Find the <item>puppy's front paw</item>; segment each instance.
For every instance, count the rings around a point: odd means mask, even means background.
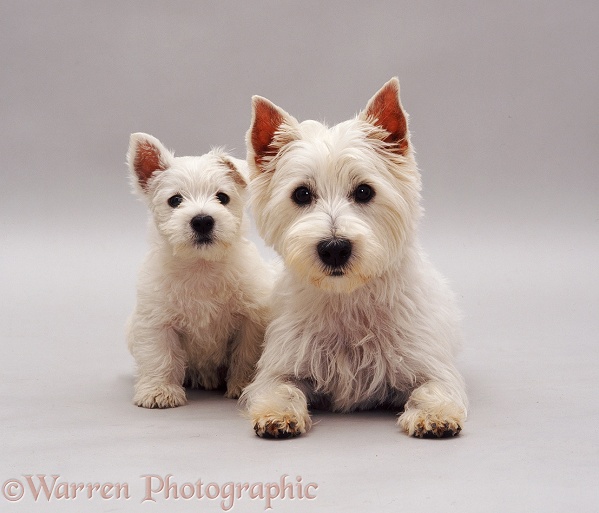
[[[306,432],[307,428],[306,420],[291,413],[278,415],[263,416],[254,420],[254,430],[259,437],[266,438],[278,438],[282,439],[295,437]],[[309,416],[308,423],[309,425]]]
[[[173,384],[162,384],[149,387],[139,387],[134,397],[134,404],[147,408],[170,408],[183,405],[187,403],[184,387]]]
[[[229,381],[227,385],[227,390],[225,394],[225,398],[238,399],[243,391],[247,383],[243,383],[234,381]]]
[[[434,410],[412,409],[406,410],[400,417],[398,421],[399,426],[411,436],[422,438],[442,438],[455,436],[459,434],[462,428],[465,418],[463,411],[453,405],[449,405],[446,407],[440,407]]]

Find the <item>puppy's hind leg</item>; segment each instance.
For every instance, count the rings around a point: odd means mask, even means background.
[[[241,401],[246,407],[255,431],[258,436],[265,438],[288,438],[297,436],[304,433],[310,429],[312,422],[308,412],[306,395],[294,383],[270,377],[265,373],[259,373],[255,381],[246,388],[241,397]]]
[[[129,335],[129,343],[131,351],[138,365],[138,375],[136,379],[134,397],[133,401],[136,405],[148,408],[169,408],[186,404],[185,390],[182,386],[185,372],[185,357],[184,352],[180,345],[179,336],[173,328],[167,327],[158,328],[150,327],[142,327],[138,324],[132,323]]]

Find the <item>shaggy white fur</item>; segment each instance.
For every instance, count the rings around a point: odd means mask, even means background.
[[[139,367],[135,385],[134,404],[149,408],[179,407],[187,401],[183,385],[213,389],[226,384],[228,397],[236,398],[251,379],[261,350],[264,332],[270,313],[268,304],[272,286],[271,270],[264,264],[255,246],[244,238],[242,226],[247,169],[245,163],[217,149],[199,157],[176,157],[155,138],[145,133],[131,134],[128,158],[133,188],[147,202],[152,216],[150,226],[150,249],[139,274],[137,305],[128,323],[128,345]]]
[[[451,293],[418,244],[416,230],[421,213],[420,200],[421,182],[410,143],[406,115],[399,100],[399,81],[394,77],[369,102],[365,110],[355,118],[330,128],[314,121],[300,122],[264,98],[253,97],[253,119],[247,136],[252,206],[260,234],[282,257],[286,267],[275,288],[273,320],[266,332],[265,347],[254,382],[246,388],[241,399],[259,436],[286,437],[299,435],[311,427],[308,405],[344,412],[385,405],[399,408],[406,405],[398,424],[412,436],[447,436],[459,433],[465,420],[467,404],[464,382],[455,366],[453,356],[460,339],[459,318]]]

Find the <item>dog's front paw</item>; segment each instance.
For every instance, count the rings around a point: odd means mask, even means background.
[[[399,426],[407,433],[411,436],[422,438],[442,438],[455,436],[459,434],[462,428],[465,418],[465,414],[452,404],[447,406],[432,410],[412,409],[406,410],[400,417],[398,421]]]
[[[298,417],[291,413],[286,414],[266,416],[254,419],[254,430],[259,437],[266,438],[278,438],[282,439],[295,437],[305,433],[309,425],[309,418],[307,423],[305,419]]]
[[[139,387],[134,397],[134,404],[141,407],[150,408],[170,408],[183,405],[187,402],[184,388],[182,386],[173,384],[162,384],[149,387]]]

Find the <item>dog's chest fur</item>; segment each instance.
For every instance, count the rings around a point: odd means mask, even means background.
[[[297,314],[299,306],[292,304],[298,299],[303,305],[302,320],[295,323],[296,329],[286,337],[295,337],[295,341],[288,341],[296,346],[296,377],[309,382],[315,393],[313,400],[317,403],[322,399],[332,410],[343,411],[372,407],[381,404],[402,403],[405,398],[404,393],[418,379],[410,362],[411,334],[407,332],[410,323],[405,321],[410,314],[410,300],[396,289],[391,289],[382,282],[348,296],[331,294],[305,289],[300,295],[290,299],[284,308]]]
[[[232,271],[223,263],[199,261],[194,264],[185,265],[171,262],[163,268],[163,274],[158,286],[162,288],[164,303],[162,307],[166,322],[172,326],[179,333],[182,346],[188,356],[189,364],[204,361],[222,362],[226,359],[228,343],[238,330],[241,322],[239,281]]]

